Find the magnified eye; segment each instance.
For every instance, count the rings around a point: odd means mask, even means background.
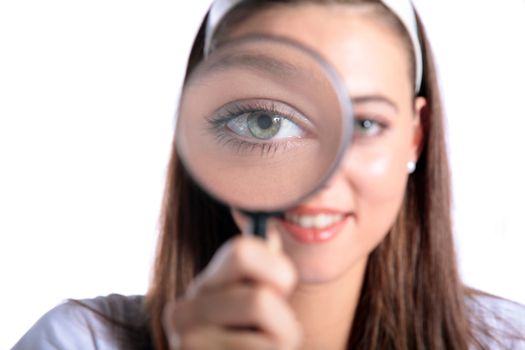
[[[213,117],[209,118],[212,133],[221,145],[228,145],[238,152],[248,153],[260,149],[262,154],[274,152],[280,149],[284,149],[292,143],[296,143],[311,135],[313,126],[309,120],[292,107],[282,102],[267,100],[245,100],[230,103],[220,108]]]
[[[244,113],[238,116],[226,123],[226,127],[238,135],[248,137],[254,137],[260,140],[281,139],[292,137],[300,137],[304,135],[304,131],[296,124],[287,118],[269,111],[255,111]]]

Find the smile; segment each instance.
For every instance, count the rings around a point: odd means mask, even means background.
[[[322,213],[315,215],[302,215],[290,213],[286,213],[284,219],[296,225],[298,225],[304,228],[310,228],[323,229],[331,226],[339,222],[344,218],[344,214],[332,214]]]
[[[348,220],[352,215],[348,213],[337,212],[332,210],[320,209],[299,209],[285,213],[284,220],[281,220],[282,225],[287,232],[295,239],[302,243],[320,243],[325,242],[333,238],[337,235]]]

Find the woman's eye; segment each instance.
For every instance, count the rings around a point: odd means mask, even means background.
[[[252,112],[247,112],[235,117],[226,123],[226,127],[239,136],[250,138],[255,138],[259,140],[282,139],[300,137],[305,134],[304,130],[295,123],[289,119],[273,112],[265,111],[254,111]]]
[[[227,151],[246,156],[256,155],[273,156],[278,152],[283,152],[301,146],[312,144],[316,139],[315,125],[311,122],[309,118],[288,104],[279,101],[259,99],[261,100],[251,100],[237,101],[224,105],[213,115],[207,118],[210,135],[214,137],[218,145],[223,146]]]
[[[375,136],[379,134],[383,131],[384,127],[381,123],[372,119],[355,119],[354,132],[357,136]]]

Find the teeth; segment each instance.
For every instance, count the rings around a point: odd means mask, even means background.
[[[322,229],[331,226],[336,223],[342,220],[343,216],[342,214],[326,214],[308,215],[286,214],[285,217],[286,220],[305,228],[313,228]]]

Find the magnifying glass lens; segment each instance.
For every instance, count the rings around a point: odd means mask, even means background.
[[[246,211],[263,212],[272,212],[293,206],[317,189],[330,175],[349,140],[352,124],[349,98],[333,70],[317,55],[295,43],[273,38],[250,38],[227,44],[215,51],[195,69],[187,81],[181,99],[177,125],[176,142],[177,150],[184,164],[195,179],[206,191],[223,202]]]

